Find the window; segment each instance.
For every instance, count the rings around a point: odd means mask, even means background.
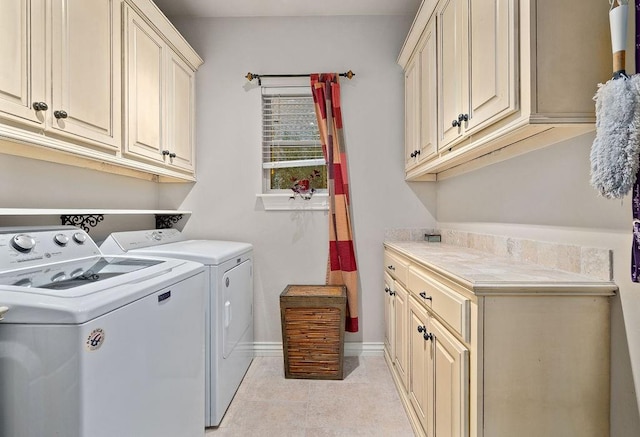
[[[262,87],[262,149],[263,193],[283,193],[292,194],[292,188],[297,181],[309,180],[309,187],[318,192],[326,192],[327,184],[326,164],[323,155],[312,96],[309,87],[296,87],[281,88]]]

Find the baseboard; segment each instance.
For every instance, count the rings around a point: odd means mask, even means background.
[[[344,344],[345,349],[344,352],[345,356],[384,356],[384,344],[380,342],[368,342],[364,343],[360,342],[348,342]],[[282,357],[283,355],[281,342],[254,342],[254,352],[256,356],[273,356]]]

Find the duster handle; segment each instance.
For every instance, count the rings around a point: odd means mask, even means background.
[[[627,26],[628,4],[620,4],[616,7],[613,7],[613,1],[612,6],[609,12],[609,16],[613,58],[613,69],[614,73],[625,70],[625,56],[626,44]]]

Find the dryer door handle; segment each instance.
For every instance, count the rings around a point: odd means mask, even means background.
[[[231,302],[230,301],[226,301],[224,306],[225,306],[224,320],[225,324],[225,328],[229,328],[232,318]]]

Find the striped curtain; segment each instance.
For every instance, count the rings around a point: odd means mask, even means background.
[[[347,170],[347,159],[343,136],[343,128],[340,103],[340,88],[338,80],[338,74],[334,73],[311,75],[311,85],[324,157],[327,163],[329,200],[329,251],[326,284],[331,285],[345,285],[347,290],[347,309],[345,330],[349,332],[358,332],[358,285],[357,270],[349,208],[349,184]]]

